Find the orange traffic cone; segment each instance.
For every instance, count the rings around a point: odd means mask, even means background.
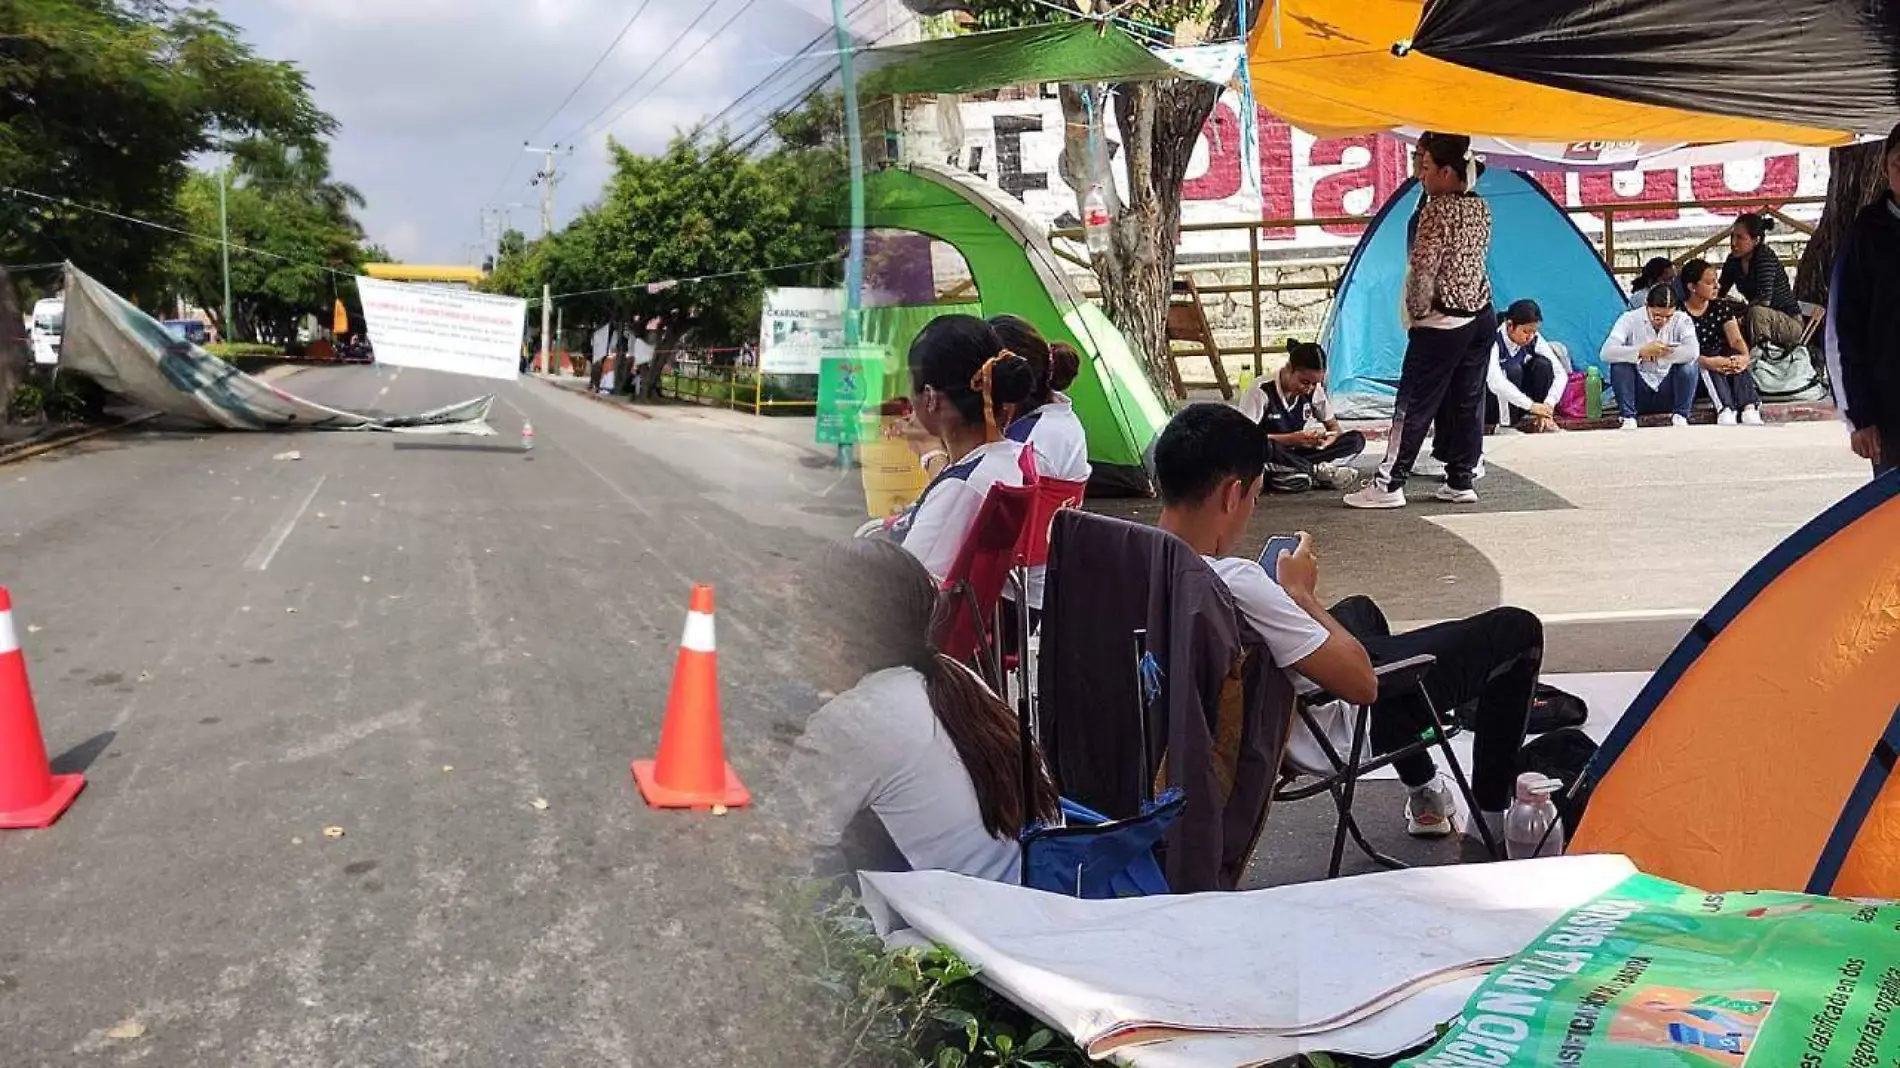
[[[43,828],[51,825],[71,803],[85,783],[82,774],[52,776],[29,684],[24,657],[12,621],[10,594],[0,586],[0,829]]]
[[[631,770],[641,793],[651,807],[664,808],[742,807],[750,803],[750,794],[725,759],[718,701],[713,588],[697,583],[693,588],[656,759],[633,761]]]

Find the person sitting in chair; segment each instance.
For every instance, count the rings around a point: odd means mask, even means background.
[[[1166,426],[1155,445],[1154,462],[1163,508],[1158,525],[1201,554],[1225,583],[1241,615],[1266,643],[1276,664],[1347,702],[1371,705],[1371,743],[1376,753],[1402,749],[1433,725],[1416,691],[1382,694],[1373,666],[1428,653],[1437,657],[1423,684],[1442,717],[1476,698],[1473,793],[1477,809],[1496,840],[1501,840],[1503,815],[1510,802],[1541,662],[1543,634],[1539,618],[1520,608],[1501,607],[1464,619],[1394,635],[1379,607],[1367,597],[1351,597],[1327,610],[1316,595],[1318,567],[1309,536],[1301,534],[1298,550],[1279,557],[1277,582],[1253,559],[1229,555],[1244,538],[1260,493],[1267,448],[1256,427],[1239,412],[1222,404],[1200,403],[1183,408]],[[1441,779],[1431,755],[1418,752],[1394,765],[1407,790],[1407,833],[1425,838],[1454,833],[1455,791]]]
[[[1359,479],[1349,463],[1366,449],[1366,440],[1362,432],[1343,430],[1330,405],[1325,391],[1326,355],[1318,344],[1287,338],[1288,360],[1273,377],[1257,379],[1240,398],[1239,409],[1257,423],[1270,445],[1270,488],[1286,491],[1305,490],[1317,482],[1336,489],[1352,489]]]
[[[1568,383],[1568,373],[1562,358],[1540,334],[1543,314],[1535,300],[1523,299],[1510,304],[1499,330],[1487,376],[1486,429],[1493,432],[1499,424],[1512,425],[1528,433],[1558,430],[1554,415]]]

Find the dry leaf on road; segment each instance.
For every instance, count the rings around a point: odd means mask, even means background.
[[[324,827],[323,834],[329,838],[339,838],[344,837],[345,831],[343,827],[337,826]]]

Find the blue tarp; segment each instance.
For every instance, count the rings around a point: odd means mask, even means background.
[[[1477,190],[1492,210],[1493,233],[1489,264],[1495,300],[1500,311],[1516,299],[1534,298],[1544,311],[1543,335],[1566,346],[1574,372],[1600,365],[1598,350],[1627,304],[1627,296],[1586,237],[1542,187],[1518,172],[1491,170],[1480,179]],[[1343,412],[1360,418],[1389,415],[1407,339],[1399,318],[1411,218],[1420,200],[1416,182],[1408,179],[1380,211],[1352,255],[1319,341],[1329,355],[1328,389]]]

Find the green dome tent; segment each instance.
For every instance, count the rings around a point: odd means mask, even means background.
[[[921,233],[956,248],[968,265],[985,315],[1014,314],[1034,324],[1048,340],[1070,343],[1083,357],[1079,376],[1068,390],[1089,439],[1089,459],[1095,470],[1089,493],[1103,496],[1146,495],[1150,489],[1142,462],[1143,452],[1169,418],[1169,411],[1146,378],[1140,362],[1118,329],[1071,285],[1040,227],[1003,190],[970,174],[941,166],[921,163],[882,170],[866,176],[866,229]],[[868,308],[865,317],[874,322],[885,309]],[[896,350],[893,357],[901,364],[905,353]]]

